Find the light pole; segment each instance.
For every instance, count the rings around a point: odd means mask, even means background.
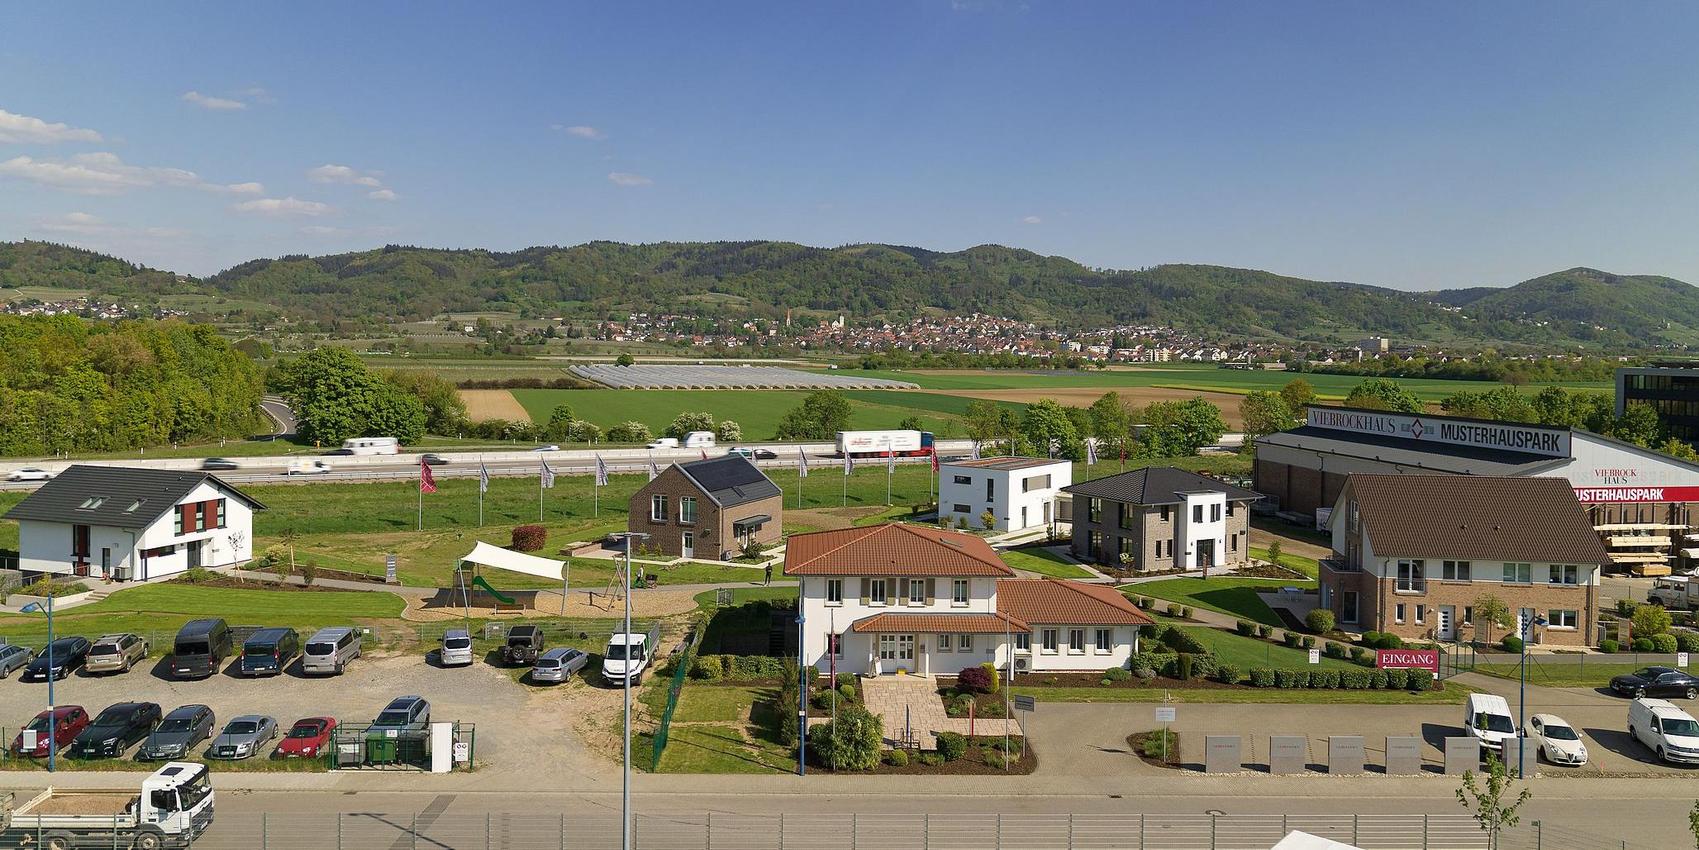
[[[45,612],[48,631],[46,648],[48,693],[48,745],[49,755],[48,768],[51,773],[56,769],[56,742],[57,722],[54,691],[55,673],[54,660],[53,597],[49,588],[45,606],[41,603],[30,603],[21,609],[22,613]]]
[[[630,789],[631,763],[631,642],[631,547],[634,539],[648,539],[650,534],[638,532],[620,532],[613,535],[623,541],[624,569],[622,594],[624,598],[625,670],[623,689],[622,832],[622,850],[632,850],[632,819]],[[646,647],[646,651],[653,652],[654,647]]]
[[[1519,617],[1521,648],[1518,711],[1518,728],[1517,733],[1519,737],[1525,735],[1525,694],[1527,679],[1528,646],[1532,627],[1546,625],[1547,621],[1544,617]],[[1519,740],[1517,772],[1518,777],[1524,777],[1524,742]]]

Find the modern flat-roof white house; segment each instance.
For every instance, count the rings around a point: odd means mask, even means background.
[[[117,580],[150,580],[179,573],[193,567],[224,567],[252,559],[252,515],[265,507],[215,476],[202,472],[75,464],[47,482],[4,515],[19,524],[19,567],[25,574],[96,575]]]
[[[939,518],[947,516],[960,528],[985,528],[981,516],[988,510],[995,516],[994,530],[1006,532],[1049,527],[1058,517],[1057,501],[1061,489],[1071,484],[1072,464],[1070,460],[1018,457],[993,457],[939,463]]]

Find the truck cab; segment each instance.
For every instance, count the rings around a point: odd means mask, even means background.
[[[59,790],[51,786],[11,812],[0,835],[0,845],[53,848],[122,846],[143,850],[192,846],[214,819],[214,794],[207,766],[197,763],[169,762],[142,781],[139,793],[123,790]]]
[[[1699,583],[1688,577],[1657,577],[1647,594],[1647,603],[1673,609],[1691,609],[1695,607],[1695,599],[1699,594]]]
[[[603,655],[602,674],[605,681],[611,685],[640,684],[644,670],[648,665],[651,653],[647,635],[632,633],[615,633],[610,638]]]

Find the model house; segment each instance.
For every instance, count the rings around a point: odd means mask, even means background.
[[[793,535],[788,539],[784,574],[798,578],[804,624],[803,661],[821,669],[866,674],[954,675],[964,668],[990,662],[1003,669],[1012,660],[1016,671],[1099,671],[1126,665],[1137,648],[1139,626],[1153,622],[1114,588],[1053,579],[1020,580],[977,535],[894,523]]]
[[[252,559],[252,514],[264,506],[213,475],[202,472],[75,464],[48,481],[6,513],[4,518],[17,521],[19,529],[19,567],[24,573],[107,577],[116,580],[147,580],[173,575],[195,567],[225,567]]]
[[[1058,517],[1057,500],[1062,489],[1071,483],[1072,463],[1068,460],[1016,457],[996,457],[940,463],[938,489],[940,518],[949,517],[957,527],[983,529],[987,527],[982,516],[989,511],[995,519],[990,528],[1002,532],[1049,528]]]
[[[1249,556],[1249,507],[1260,495],[1199,474],[1171,467],[1150,467],[1081,482],[1062,489],[1073,496],[1071,523],[1071,549],[1076,557],[1090,562],[1136,571],[1228,568],[1247,564]]]
[[[1521,633],[1525,623],[1533,643],[1585,647],[1593,642],[1600,569],[1610,558],[1569,482],[1561,478],[1518,478],[1478,476],[1354,474],[1348,477],[1331,518],[1332,556],[1320,563],[1320,605],[1332,609],[1342,628],[1390,632],[1402,637],[1448,641]],[[1477,602],[1488,594],[1505,602],[1514,621],[1508,626],[1484,623],[1475,616]]]
[[[783,499],[781,490],[751,462],[740,455],[730,455],[670,465],[631,497],[628,508],[628,530],[650,534],[647,544],[667,555],[725,560],[737,556],[750,540],[764,546],[776,543],[781,539]]]

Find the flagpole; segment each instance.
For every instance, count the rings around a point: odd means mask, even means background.
[[[484,497],[487,486],[487,469],[485,468],[481,455],[480,458],[480,475],[478,491],[479,495],[479,527],[484,526]]]
[[[418,517],[417,530],[422,531],[422,507],[423,485],[422,480],[418,483]]]
[[[539,474],[539,522],[544,521],[544,500],[543,473],[540,467]],[[546,459],[541,461],[546,466]]]

